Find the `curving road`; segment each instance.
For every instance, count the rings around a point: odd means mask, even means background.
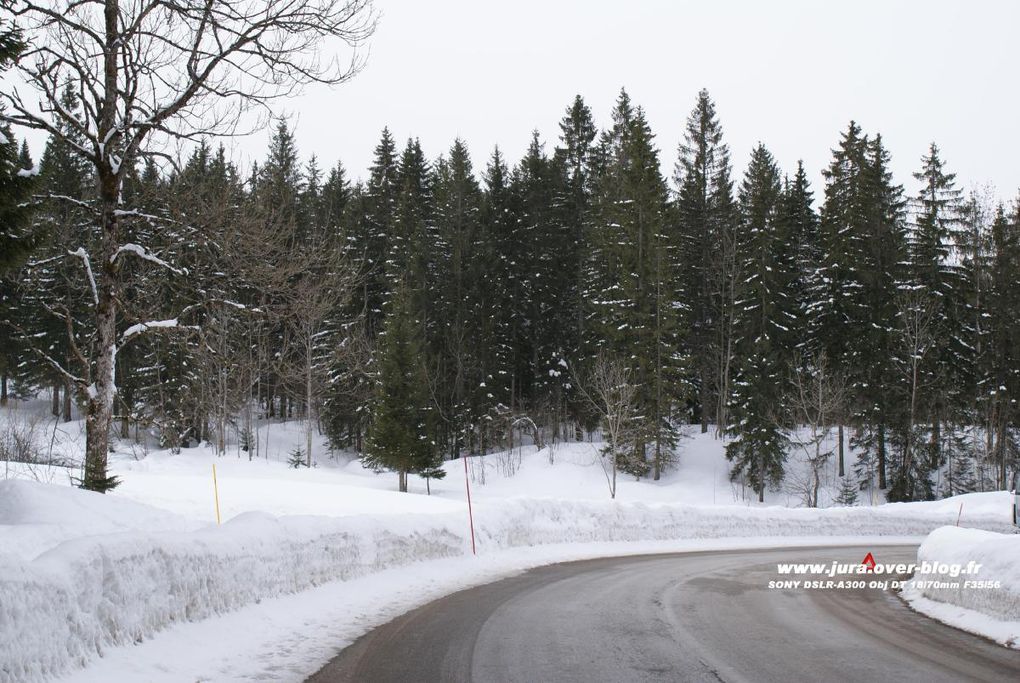
[[[468,681],[506,683],[665,681],[788,682],[797,681],[1020,681],[1020,654],[911,612],[894,594],[879,590],[769,590],[769,580],[777,580],[776,562],[859,562],[870,549],[880,563],[913,562],[916,548],[880,546],[692,553],[602,559],[541,567],[516,577],[450,595],[404,615],[360,638],[310,679],[310,683],[419,683]]]

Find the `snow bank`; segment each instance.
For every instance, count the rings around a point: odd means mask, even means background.
[[[203,526],[171,512],[118,497],[97,495],[79,489],[21,480],[0,481],[0,555],[13,555],[28,561],[42,553],[67,541],[83,537],[137,530],[143,528],[151,532],[177,532],[192,531]]]
[[[917,571],[913,580],[904,590],[904,596],[916,610],[959,628],[985,636],[1011,647],[1020,648],[1020,535],[965,528],[944,527],[934,530],[918,549],[918,564],[922,569],[935,567],[934,563],[966,565],[972,561],[981,565],[976,574],[954,578],[932,571]]]
[[[85,665],[111,646],[139,642],[176,623],[201,620],[270,598],[308,589],[326,582],[349,579],[416,562],[456,556],[470,551],[466,515],[447,513],[348,517],[273,517],[258,512],[241,515],[222,526],[186,531],[108,533],[66,541],[30,560],[15,553],[0,553],[0,680],[25,682],[40,680]],[[480,553],[489,554],[512,548],[559,543],[777,536],[921,535],[949,521],[946,515],[907,509],[863,508],[816,510],[776,508],[698,507],[670,504],[629,504],[608,502],[518,499],[481,503],[475,513]],[[114,517],[125,501],[60,487],[7,482],[0,494],[17,496],[18,505],[6,504],[8,520],[14,509],[42,510],[53,516],[63,504],[87,526],[90,517]],[[980,519],[981,526],[1005,531],[1010,523],[1004,514]]]

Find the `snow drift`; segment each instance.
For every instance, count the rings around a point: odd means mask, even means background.
[[[408,564],[470,553],[466,515],[455,513],[345,517],[273,516],[257,513],[241,515],[221,526],[181,532],[163,518],[161,532],[110,530],[110,520],[122,511],[107,507],[125,502],[81,491],[20,481],[0,482],[0,500],[18,500],[18,510],[42,510],[57,518],[61,504],[81,529],[91,527],[90,516],[96,516],[101,534],[67,540],[31,559],[0,546],[0,675],[2,681],[37,681],[86,664],[111,646],[138,642],[177,622],[195,621],[265,599]],[[778,508],[712,507],[517,498],[480,504],[475,510],[479,552],[486,554],[517,547],[559,543],[771,536],[923,535],[946,523],[952,515],[904,506],[815,510]],[[8,503],[6,517],[0,517],[0,542],[19,526],[39,521],[14,516]],[[970,523],[1003,532],[1009,528],[1007,514],[971,518]],[[133,513],[154,518],[161,512],[132,503]]]
[[[986,636],[1003,644],[1020,648],[1020,535],[1013,533],[997,533],[985,530],[947,526],[934,530],[918,549],[918,565],[923,567],[925,562],[964,565],[974,561],[981,565],[976,575],[951,578],[931,572],[916,572],[913,582],[904,589],[904,596],[918,611],[962,629]],[[967,581],[988,582],[992,584],[975,586]]]

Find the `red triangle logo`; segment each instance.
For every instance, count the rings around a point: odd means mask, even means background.
[[[877,563],[872,553],[868,552],[864,559],[862,561],[862,565],[866,566],[869,571],[873,571]]]

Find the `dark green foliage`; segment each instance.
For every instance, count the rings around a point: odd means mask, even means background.
[[[118,350],[116,409],[122,436],[150,427],[172,450],[207,442],[260,456],[256,420],[301,418],[321,428],[335,449],[352,448],[372,466],[428,479],[443,477],[442,458],[504,449],[527,423],[535,441],[583,438],[600,420],[574,384],[603,352],[621,361],[636,394],[617,462],[623,472],[656,477],[677,461],[681,429],[689,422],[726,436],[733,474],[760,494],[781,481],[792,429],[791,379],[824,353],[832,378],[848,385],[845,406],[828,408],[826,422],[858,448],[856,476],[844,477],[837,502],[852,506],[859,487],[886,490],[890,500],[914,500],[1003,485],[1017,464],[1020,379],[1020,207],[999,207],[974,195],[964,202],[936,145],[930,146],[915,177],[922,189],[908,202],[892,176],[884,141],[851,122],[833,152],[817,207],[804,165],[782,170],[763,145],[756,147],[735,194],[730,157],[712,99],[702,90],[687,123],[671,194],[663,180],[655,140],[644,112],[621,91],[608,129],[600,131],[581,96],[565,110],[556,147],[549,151],[535,132],[520,160],[495,149],[477,172],[466,144],[458,139],[444,156],[430,161],[415,138],[400,150],[385,129],[366,175],[302,158],[288,124],[277,123],[267,152],[244,182],[223,151],[200,141],[172,172],[152,158],[128,166],[121,236],[172,268],[135,253],[119,255],[119,336],[131,324],[186,315],[187,333],[145,336]],[[84,400],[91,367],[75,353],[94,338],[91,288],[77,248],[95,251],[99,221],[89,198],[94,179],[67,141],[48,141],[37,178],[17,171],[33,164],[7,130],[0,156],[0,372],[9,393],[46,389],[68,398],[56,409],[70,417],[74,399]],[[335,276],[349,263],[358,275],[312,317],[307,348],[296,348],[295,311],[314,297],[303,287]],[[931,308],[934,322],[921,356],[909,348],[909,315]],[[88,486],[102,488],[114,482],[90,472]],[[293,457],[307,464],[308,447]]]
[[[591,235],[590,274],[587,293],[588,317],[586,332],[593,336],[592,347],[628,360],[630,375],[637,387],[634,455],[624,463],[623,469],[639,475],[651,470],[656,479],[672,461],[677,435],[673,412],[686,395],[683,369],[686,361],[681,346],[684,329],[675,303],[678,279],[678,237],[668,221],[666,186],[659,169],[658,153],[642,109],[633,107],[628,95],[622,91],[613,112],[613,128],[604,133],[601,143],[605,156],[605,165],[597,179],[593,202],[593,227]]]
[[[37,238],[30,229],[31,208],[28,204],[35,185],[31,161],[27,156],[27,146],[19,146],[9,125],[0,125],[0,275],[17,267],[23,262],[36,243]],[[7,18],[0,19],[0,75],[25,48],[21,32]]]
[[[403,285],[395,293],[380,342],[378,382],[378,390],[372,422],[368,435],[366,452],[361,462],[367,467],[396,471],[400,474],[399,485],[401,491],[407,491],[407,474],[414,473],[434,479],[443,476],[440,466],[442,459],[435,440],[436,412],[428,391],[428,384],[422,360],[422,347],[417,339],[418,328],[409,306],[409,290]]]
[[[845,507],[854,506],[857,502],[859,495],[858,486],[852,477],[846,476],[841,479],[840,486],[835,499],[836,503]]]
[[[303,449],[299,447],[295,447],[288,455],[287,463],[291,468],[296,469],[306,466],[306,457]]]
[[[707,90],[702,90],[687,121],[684,140],[680,142],[674,180],[678,189],[675,211],[679,229],[679,245],[683,265],[676,296],[689,322],[689,346],[692,356],[692,405],[694,420],[700,421],[703,433],[713,421],[721,431],[725,426],[729,379],[727,369],[730,358],[728,346],[732,338],[734,242],[732,230],[735,218],[729,149],[722,139],[722,128]]]
[[[782,479],[788,443],[784,427],[786,411],[784,404],[789,391],[787,380],[792,364],[792,351],[795,341],[790,334],[796,318],[792,284],[797,276],[790,243],[784,230],[781,181],[779,171],[771,154],[760,144],[754,151],[739,192],[740,218],[736,250],[738,280],[735,323],[738,334],[734,340],[735,370],[727,430],[735,439],[726,448],[726,457],[734,463],[730,476],[744,475],[763,502],[765,486],[777,486]]]

